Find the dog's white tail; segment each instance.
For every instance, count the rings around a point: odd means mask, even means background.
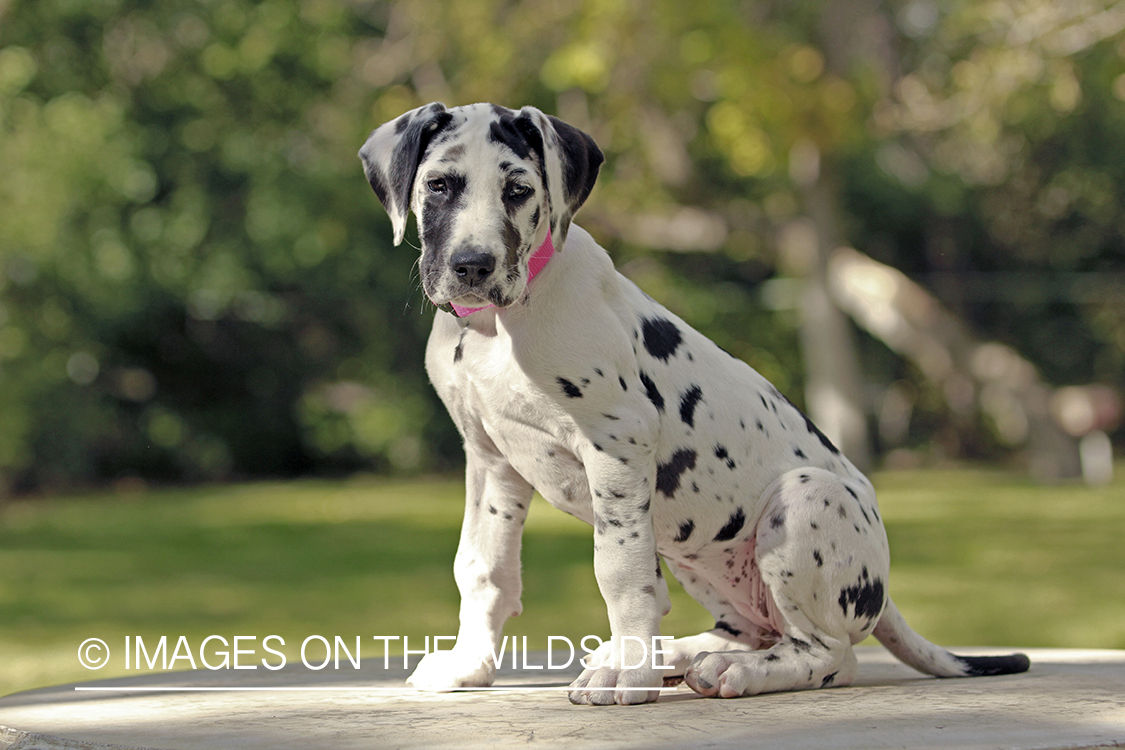
[[[958,656],[926,640],[910,628],[889,597],[873,634],[894,656],[907,665],[923,673],[938,677],[965,677],[999,675],[1026,672],[1029,668],[1030,662],[1027,656],[1021,653],[999,656]]]

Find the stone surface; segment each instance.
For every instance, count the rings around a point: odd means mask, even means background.
[[[942,681],[925,677],[896,662],[879,647],[859,648],[860,674],[854,687],[730,700],[702,699],[683,686],[662,695],[658,703],[634,707],[571,706],[562,688],[575,672],[501,673],[499,690],[432,694],[404,689],[402,669],[383,671],[383,659],[365,659],[361,671],[342,663],[341,670],[203,671],[156,674],[79,684],[101,690],[77,690],[71,685],[21,693],[0,699],[0,750],[157,748],[161,750],[333,748],[442,748],[536,746],[590,748],[831,748],[835,750],[891,748],[1062,748],[1125,747],[1125,651],[1031,650],[1032,670],[1024,675]],[[224,688],[216,691],[153,692],[154,687]]]

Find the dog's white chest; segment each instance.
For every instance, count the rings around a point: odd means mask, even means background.
[[[573,417],[552,401],[543,397],[541,389],[516,363],[511,351],[511,340],[503,335],[484,335],[449,320],[435,323],[427,351],[427,369],[433,384],[470,447],[506,461],[552,505],[588,523],[593,523],[590,488],[580,455],[585,442]],[[465,358],[464,351],[471,347],[472,357]]]

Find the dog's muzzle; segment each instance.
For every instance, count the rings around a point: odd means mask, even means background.
[[[491,255],[474,249],[459,251],[452,256],[451,265],[454,273],[468,289],[472,289],[485,281],[495,270],[495,258]],[[528,261],[528,284],[542,271],[555,252],[550,231],[545,239]],[[479,307],[467,307],[449,303],[438,307],[461,317],[465,317],[473,313],[494,306],[490,303]]]

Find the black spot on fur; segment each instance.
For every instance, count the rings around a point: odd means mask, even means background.
[[[807,429],[810,434],[814,434],[825,448],[834,455],[839,455],[840,452],[827,436],[799,409],[786,397],[779,392],[775,392],[776,395],[790,405],[801,416],[805,423]]]
[[[718,532],[713,539],[717,542],[728,541],[734,538],[741,530],[745,523],[745,514],[742,508],[738,508],[730,517],[727,522]]]
[[[465,176],[454,173],[448,173],[443,176],[447,188],[441,193],[427,192],[424,201],[424,212],[428,218],[419,228],[424,248],[432,252],[440,251],[448,246],[453,232],[453,222],[458,213],[457,209],[463,205],[467,180]],[[423,268],[427,259],[423,258]]]
[[[694,450],[683,448],[676,451],[667,462],[657,466],[656,489],[667,497],[672,497],[679,486],[680,478],[684,472],[695,468],[697,455]]]
[[[394,127],[395,134],[401,136],[409,126],[413,120],[413,117],[407,116],[399,117],[395,124],[395,129]]]
[[[464,339],[468,329],[464,329],[455,348],[453,360],[456,363],[461,361],[463,357]]]
[[[719,459],[725,462],[727,468],[732,470],[736,468],[735,462],[730,458],[726,447],[720,444],[716,444],[714,447],[714,455]]]
[[[517,207],[510,205],[508,207],[510,215],[503,220],[501,232],[506,252],[505,261],[510,270],[509,277],[515,272],[523,239],[520,230],[512,220],[511,216]]]
[[[682,342],[682,337],[678,328],[670,321],[664,318],[642,319],[643,343],[650,355],[665,362],[673,355]]]
[[[517,119],[509,113],[505,113],[490,124],[488,139],[494,143],[506,146],[521,159],[527,159],[531,152],[533,144],[529,143],[526,130],[515,126]]]
[[[816,436],[825,448],[829,450],[834,455],[839,455],[840,452],[827,436],[803,413],[800,415],[804,418],[808,431]]]
[[[858,496],[856,492],[849,486],[845,485],[846,490],[853,498],[854,499],[858,500]]]
[[[799,448],[794,448],[794,455],[798,458],[803,459],[801,460],[807,459],[807,455]]]
[[[781,658],[777,653],[771,652],[764,655],[764,660],[768,662],[774,662],[779,660]]]
[[[822,681],[820,687],[825,688],[831,685],[834,681],[838,673],[839,672],[833,672],[825,677]]]
[[[814,550],[813,555],[815,561],[818,568],[823,567],[824,561],[822,554],[819,550]]]
[[[691,535],[694,529],[694,522],[691,518],[680,524],[677,535],[674,539],[675,542],[681,543],[687,540]]]
[[[619,382],[620,386],[623,391],[627,392],[628,388],[624,378],[619,376]]]
[[[838,603],[844,614],[848,615],[849,608],[852,608],[852,616],[856,619],[863,617],[870,621],[877,617],[882,611],[885,600],[885,593],[883,583],[877,578],[865,577],[859,579],[855,585],[841,589]]]
[[[646,395],[649,399],[659,411],[663,412],[665,403],[663,397],[657,389],[655,384],[652,380],[644,371],[639,373],[640,379],[646,390]]]
[[[680,407],[680,416],[682,421],[690,427],[694,427],[694,413],[696,408],[702,397],[702,391],[698,385],[693,385],[681,396]]]
[[[729,624],[722,620],[717,620],[713,629],[726,632],[735,637],[741,636],[742,632]]]
[[[583,395],[580,389],[570,381],[561,377],[557,377],[557,382],[562,388],[565,395],[569,398],[581,398]]]
[[[783,512],[778,512],[771,517],[770,522],[771,529],[778,529],[784,527],[786,519]]]

